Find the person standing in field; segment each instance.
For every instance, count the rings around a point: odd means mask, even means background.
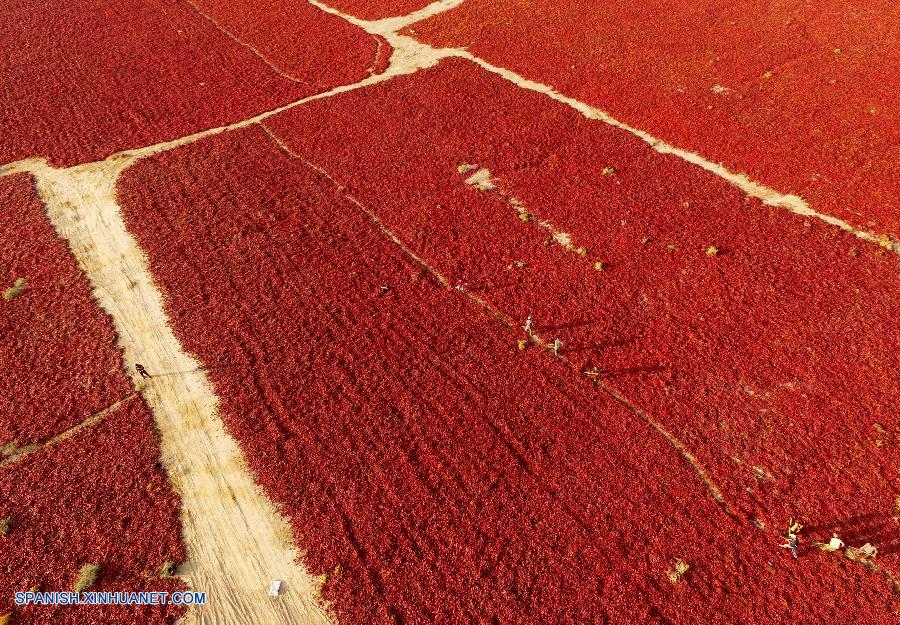
[[[790,550],[794,558],[798,559],[799,539],[799,534],[803,527],[803,524],[798,521],[791,519],[786,533],[787,543],[781,545],[779,546]]]

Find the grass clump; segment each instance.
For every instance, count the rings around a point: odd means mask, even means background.
[[[158,577],[163,579],[174,577],[177,564],[174,560],[168,559],[163,562],[160,568],[158,573]]]
[[[20,295],[24,291],[28,284],[26,278],[19,278],[15,281],[14,285],[6,289],[3,294],[3,298],[5,301],[9,301]]]
[[[684,561],[678,558],[673,561],[673,568],[666,573],[673,584],[676,584],[682,580],[685,575],[690,569],[691,565]]]
[[[81,565],[74,587],[73,585],[73,592],[78,593],[83,593],[95,585],[101,571],[101,565],[94,563]]]

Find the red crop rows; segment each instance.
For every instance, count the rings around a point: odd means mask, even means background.
[[[658,155],[637,139],[480,71],[472,63],[458,61],[377,87],[297,109],[267,122],[285,141],[346,184],[421,256],[522,323],[531,314],[541,335],[562,340],[565,354],[585,371],[597,369],[605,382],[661,423],[699,457],[732,504],[776,532],[794,514],[818,524],[826,540],[833,529],[863,542],[890,539],[896,525],[891,483],[897,479],[896,419],[898,355],[892,347],[900,341],[898,257],[827,226],[747,198],[740,191],[675,157]],[[457,165],[477,162],[493,170],[502,188],[536,216],[524,224],[505,196],[468,189]],[[551,235],[537,223],[544,218],[569,235],[586,256],[547,245]]]
[[[23,447],[49,439],[109,406],[131,392],[130,384],[122,373],[121,357],[115,346],[116,338],[107,318],[91,299],[90,286],[67,247],[47,221],[44,207],[36,196],[30,176],[24,174],[0,179],[0,282],[0,293],[21,279],[25,281],[24,291],[8,301],[0,300],[0,404],[0,445],[11,443]]]
[[[375,40],[342,20],[302,3],[293,8],[289,32],[274,27],[273,15],[235,30],[234,35],[248,37],[242,46],[181,0],[52,0],[26,0],[0,14],[0,31],[5,34],[0,50],[0,84],[9,104],[0,120],[0,164],[30,157],[46,157],[55,165],[72,165],[104,158],[115,151],[162,142],[247,118],[300,98],[363,78],[378,48]],[[272,54],[270,61],[295,76],[294,82],[278,74],[250,48],[261,43],[259,28],[268,28],[266,53]],[[305,35],[295,30],[301,17]],[[216,12],[229,25],[228,13]]]
[[[460,292],[444,287],[389,240],[330,181],[281,151],[258,129],[222,136],[149,159],[127,172],[119,190],[128,225],[136,235],[167,298],[167,310],[186,349],[208,364],[225,422],[243,446],[257,478],[289,514],[311,570],[330,574],[326,591],[342,622],[723,622],[776,620],[792,602],[802,604],[810,622],[827,622],[836,603],[864,622],[888,622],[890,595],[882,579],[824,554],[807,553],[801,565],[777,547],[775,539],[724,513],[680,454],[644,421],[540,350],[517,350],[518,330],[506,327]],[[691,584],[674,584],[667,578],[677,557],[691,564]],[[251,180],[222,166],[238,153],[254,174]]]
[[[89,590],[104,592],[171,592],[185,588],[177,579],[159,577],[165,561],[180,563],[185,560],[178,516],[179,502],[158,462],[159,448],[153,417],[143,401],[136,397],[109,414],[105,420],[46,450],[37,451],[11,465],[0,467],[0,517],[12,519],[8,536],[0,536],[0,616],[12,612],[15,623],[51,623],[55,625],[140,623],[150,625],[173,624],[184,610],[173,606],[45,606],[13,607],[13,593],[33,589],[43,592],[72,591],[82,564],[98,564],[102,567],[96,585]]]
[[[409,14],[432,4],[427,0],[334,0],[326,4],[346,14],[363,19],[374,20]]]
[[[305,568],[328,577],[323,591],[339,624],[486,623],[776,623],[888,625],[898,616],[898,466],[900,269],[897,255],[816,219],[764,204],[711,173],[465,60],[444,59],[435,67],[297,106],[253,126],[210,136],[135,162],[117,181],[117,202],[161,292],[173,332],[212,380],[222,420],[241,446],[256,480],[290,520]],[[557,89],[657,137],[874,233],[898,232],[898,9],[895,2],[645,2],[639,5],[469,1],[403,31],[427,44],[457,47]],[[176,590],[182,583],[159,574],[164,561],[183,562],[178,499],[165,477],[152,413],[126,376],[111,322],[92,298],[91,285],[51,225],[28,173],[0,178],[0,293],[24,279],[0,305],[0,613],[19,623],[174,623],[184,612],[171,608],[13,607],[13,590],[70,590],[82,563],[103,566],[96,590]],[[0,164],[35,157],[68,167],[243,120],[386,70],[392,50],[385,40],[305,2],[228,0],[19,0],[0,13],[0,86],[9,98],[0,122]],[[333,8],[372,21],[428,7],[428,0],[334,0]],[[812,547],[834,533],[851,546],[878,545],[874,566]],[[791,516],[807,522],[797,560],[779,544]],[[560,347],[558,359],[519,328],[530,316],[537,336]]]
[[[900,5],[890,0],[872,0],[850,3],[834,0],[816,3],[748,1],[726,5],[710,0],[650,0],[627,6],[601,7],[589,0],[568,0],[563,5],[519,0],[501,3],[474,0],[408,29],[427,43],[466,48],[489,61],[545,83],[604,110],[619,119],[681,148],[691,150],[785,193],[801,194],[816,209],[867,229],[900,235],[897,199],[900,195],[900,97],[896,75],[900,60]]]
[[[7,455],[0,455],[0,518],[9,522],[6,533],[0,532],[0,616],[13,613],[15,623],[173,623],[181,611],[162,607],[13,607],[13,593],[36,588],[42,591],[70,591],[83,564],[99,564],[102,568],[95,591],[174,591],[181,586],[176,580],[157,578],[164,561],[182,562],[185,557],[179,534],[178,502],[159,463],[158,443],[152,415],[125,378],[110,321],[91,299],[89,284],[48,222],[28,175],[0,179],[0,280],[3,291],[20,277],[26,280],[24,291],[0,305],[0,440],[13,456],[40,444],[112,407],[99,423],[83,428],[68,439],[6,463]]]

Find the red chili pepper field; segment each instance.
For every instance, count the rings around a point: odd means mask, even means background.
[[[305,625],[522,624],[900,624],[900,10],[895,2],[651,0],[621,5],[574,0],[389,0],[18,0],[0,10],[0,466],[0,625],[78,623]],[[33,598],[50,593],[169,593],[162,604],[132,599],[121,605],[44,605]],[[202,605],[180,605],[174,593],[204,593]]]

